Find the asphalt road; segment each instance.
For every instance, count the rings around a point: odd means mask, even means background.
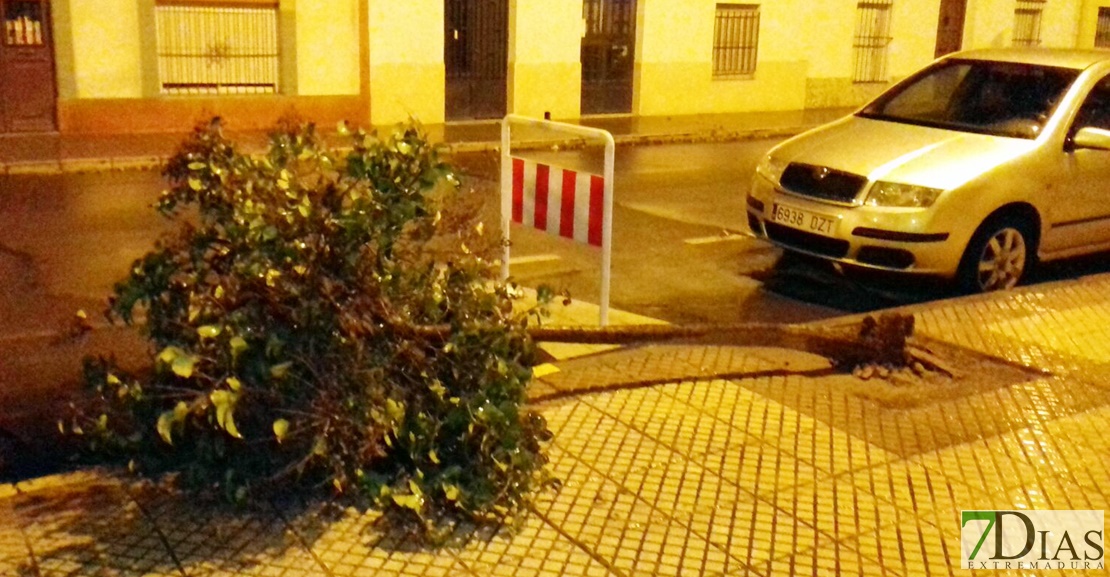
[[[773,141],[736,143],[635,147],[620,150],[617,165],[612,282],[612,306],[676,322],[765,320],[800,321],[826,317],[839,312],[821,303],[809,303],[760,288],[779,255],[776,249],[737,235],[741,230],[743,192],[757,159]],[[144,253],[169,227],[150,206],[164,185],[156,171],[126,171],[85,174],[0,176],[0,335],[15,336],[51,333],[70,320],[75,311],[82,308],[96,318],[114,282],[124,276],[130,263]],[[513,253],[515,278],[526,285],[548,284],[581,300],[597,301],[601,257],[596,249],[514,226]],[[472,174],[468,181],[491,206],[497,205],[496,184],[486,179],[496,168],[496,157],[481,154],[457,159]],[[590,163],[588,153],[546,154],[550,162]]]

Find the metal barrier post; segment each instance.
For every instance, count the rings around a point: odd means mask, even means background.
[[[512,220],[512,195],[513,181],[511,152],[512,136],[511,127],[514,123],[603,141],[605,146],[603,174],[603,200],[601,240],[601,279],[599,313],[601,326],[607,326],[610,292],[614,163],[615,157],[615,141],[608,131],[555,121],[535,119],[513,114],[505,115],[502,122],[501,141],[501,223],[503,250],[501,276],[503,283],[509,276],[510,243],[509,232]]]

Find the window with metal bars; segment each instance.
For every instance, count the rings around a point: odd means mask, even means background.
[[[1110,48],[1110,8],[1106,7],[1099,7],[1097,23],[1094,45],[1097,48]]]
[[[755,73],[757,61],[760,13],[760,6],[749,4],[716,4],[716,11],[713,54],[713,74],[714,78],[749,77]]]
[[[1017,0],[1015,7],[1013,35],[1013,46],[1039,46],[1041,42],[1041,23],[1045,0]]]
[[[234,5],[202,4],[183,2],[157,2],[155,12],[159,78],[162,94],[232,94],[277,93],[279,88],[278,2],[241,3]]]
[[[859,83],[887,82],[888,78],[887,65],[887,57],[888,47],[892,39],[890,33],[892,0],[874,0],[876,1],[858,2],[857,7],[857,19],[853,44],[854,54],[854,66],[853,81]]]

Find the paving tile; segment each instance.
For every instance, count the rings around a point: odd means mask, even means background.
[[[885,524],[874,531],[860,535],[853,544],[870,566],[877,567],[906,576],[946,576],[967,573],[957,569],[960,556],[960,547],[958,523],[954,521],[948,525],[938,526],[910,518],[897,523]]]
[[[817,547],[778,558],[769,563],[766,569],[768,575],[784,575],[820,577],[830,575],[843,575],[899,577],[903,574],[888,566],[866,557],[855,548],[836,543],[827,543]]]
[[[547,520],[592,557],[604,560],[604,565],[620,575],[719,574],[742,563],[708,537],[709,527],[700,528],[694,524],[694,511],[713,505],[713,500],[699,502],[694,487],[714,480],[699,477],[696,482],[669,484],[661,481],[659,488],[635,492],[619,482],[620,475],[595,461],[579,458],[556,447],[552,451],[552,462],[574,461],[570,466],[563,465],[563,486],[557,497],[540,512]]]
[[[462,550],[451,553],[456,557],[458,569],[463,569],[474,575],[537,576],[576,575],[594,574],[607,575],[611,573],[603,563],[569,539],[538,513],[528,517],[523,526],[515,533],[492,536],[469,541]]]
[[[724,479],[753,493],[760,494],[777,491],[794,486],[813,483],[823,474],[813,466],[803,462],[788,453],[765,443],[746,437],[740,437],[731,440],[725,444],[714,447],[703,459],[706,467],[717,472]]]
[[[0,575],[17,575],[29,571],[34,564],[28,544],[21,529],[22,523],[12,508],[13,503],[16,499],[12,497],[0,499]]]
[[[243,575],[325,575],[323,569],[311,556],[294,533],[288,530],[282,518],[273,510],[234,510],[221,503],[203,503],[177,492],[148,487],[133,492],[134,499],[141,505],[160,535],[164,538],[185,571],[190,575],[220,575],[228,573]]]
[[[1110,307],[1107,303],[1097,302],[1054,311],[1054,314],[1039,314],[1004,320],[986,324],[987,329],[1004,335],[1009,338],[1031,343],[1064,352],[1068,355],[1076,355],[1097,363],[1110,363],[1110,327],[1103,320],[1110,317]]]
[[[12,511],[33,552],[36,568],[42,575],[116,575],[139,574],[178,574],[177,565],[157,537],[149,521],[118,482],[109,477],[74,476],[73,483],[31,487],[32,491],[12,498]]]
[[[308,544],[311,554],[297,550],[283,557],[289,559],[300,558],[303,567],[315,574],[341,576],[359,576],[369,574],[387,576],[443,576],[472,574],[449,549],[438,550],[425,547],[406,538],[380,532],[374,524],[380,516],[377,512],[362,512],[355,509],[321,508],[317,506],[290,521],[290,528]]]

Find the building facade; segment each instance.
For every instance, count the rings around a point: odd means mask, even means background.
[[[413,116],[428,124],[500,117],[507,112],[567,120],[594,114],[673,115],[853,106],[859,104],[937,56],[960,49],[1022,45],[1081,48],[1110,48],[1110,0],[747,0],[739,2],[689,0],[0,0],[3,34],[0,51],[0,132],[122,133],[180,131],[202,117],[218,113],[238,128],[265,127],[290,114],[324,123],[347,120],[360,124],[389,124]]]

